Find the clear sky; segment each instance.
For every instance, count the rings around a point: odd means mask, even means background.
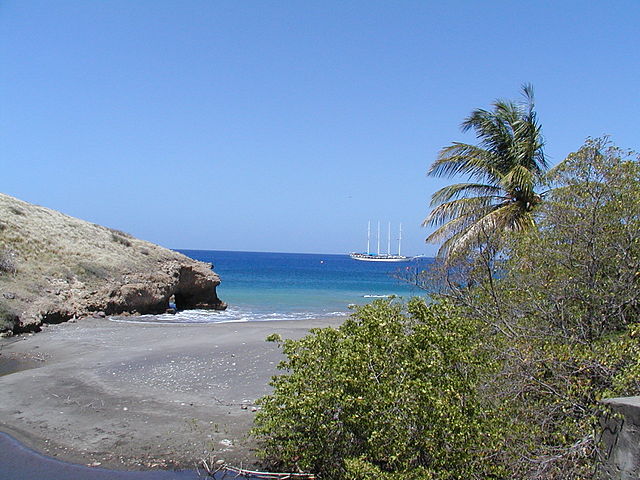
[[[404,224],[403,254],[434,254],[436,247],[423,244],[428,231],[420,227],[432,193],[447,181],[425,177],[439,150],[453,141],[474,141],[473,136],[460,133],[459,124],[473,108],[489,107],[496,98],[519,98],[521,84],[533,83],[549,159],[554,164],[579,147],[586,137],[610,134],[618,146],[640,150],[640,1],[328,1],[1,0],[0,5],[0,191],[173,248],[335,253],[365,249],[367,220]]]

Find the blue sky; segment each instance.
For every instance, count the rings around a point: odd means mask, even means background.
[[[473,108],[488,107],[497,98],[518,98],[522,83],[533,83],[549,161],[556,163],[581,145],[586,137],[610,134],[617,145],[639,150],[640,72],[640,3],[636,0],[605,2],[569,1],[285,1],[35,1],[1,1],[0,7],[0,191],[173,248],[339,253],[365,249],[367,220],[403,223],[403,252],[432,255],[437,247],[423,243],[428,232],[419,225],[428,212],[429,197],[447,181],[425,177],[439,150],[453,141],[474,141],[473,135],[460,133],[459,125]]]

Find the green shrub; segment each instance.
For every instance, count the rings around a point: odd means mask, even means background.
[[[592,478],[600,455],[598,441],[603,398],[640,394],[640,220],[640,160],[637,154],[619,149],[603,138],[588,140],[583,147],[554,168],[549,178],[553,186],[536,212],[538,230],[513,233],[504,249],[479,248],[454,269],[443,269],[443,293],[463,308],[463,315],[490,324],[496,333],[490,340],[501,363],[500,372],[491,378],[483,392],[488,401],[499,405],[514,424],[505,433],[503,455],[509,459],[510,478],[533,478],[543,480],[574,480]]]
[[[380,301],[361,307],[339,328],[316,329],[300,340],[287,340],[280,344],[287,359],[279,366],[289,372],[273,378],[274,393],[259,400],[262,409],[257,415],[253,432],[261,441],[261,456],[271,468],[312,471],[328,479],[382,479],[391,478],[432,479],[482,478],[497,473],[500,468],[485,458],[495,450],[497,422],[487,407],[481,403],[477,391],[480,380],[487,372],[491,363],[478,340],[478,324],[465,320],[448,303],[426,304],[422,299],[412,299],[406,306],[390,301]]]

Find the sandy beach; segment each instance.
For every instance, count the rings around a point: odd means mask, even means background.
[[[255,465],[254,441],[246,436],[253,422],[255,400],[270,391],[268,383],[282,357],[276,344],[264,341],[270,333],[279,333],[284,338],[300,338],[311,328],[340,324],[341,318],[329,320],[166,325],[121,323],[107,319],[89,318],[77,322],[51,326],[39,333],[0,340],[0,429],[42,453],[75,463],[120,469],[191,468],[202,456],[211,454],[232,464],[247,466]]]

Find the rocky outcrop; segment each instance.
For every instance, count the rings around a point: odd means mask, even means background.
[[[606,399],[601,402],[610,407],[610,411],[600,418],[601,433],[600,438],[601,443],[599,451],[599,474],[595,477],[604,480],[637,480],[640,476],[640,396],[633,397],[623,397]]]
[[[220,280],[210,264],[195,261],[181,254],[133,237],[125,233],[80,220],[49,209],[27,203],[0,193],[0,331],[12,331],[37,330],[42,323],[56,323],[101,312],[108,315],[127,313],[135,314],[162,313],[166,311],[172,297],[178,309],[223,309],[227,306],[217,297],[216,290]]]

